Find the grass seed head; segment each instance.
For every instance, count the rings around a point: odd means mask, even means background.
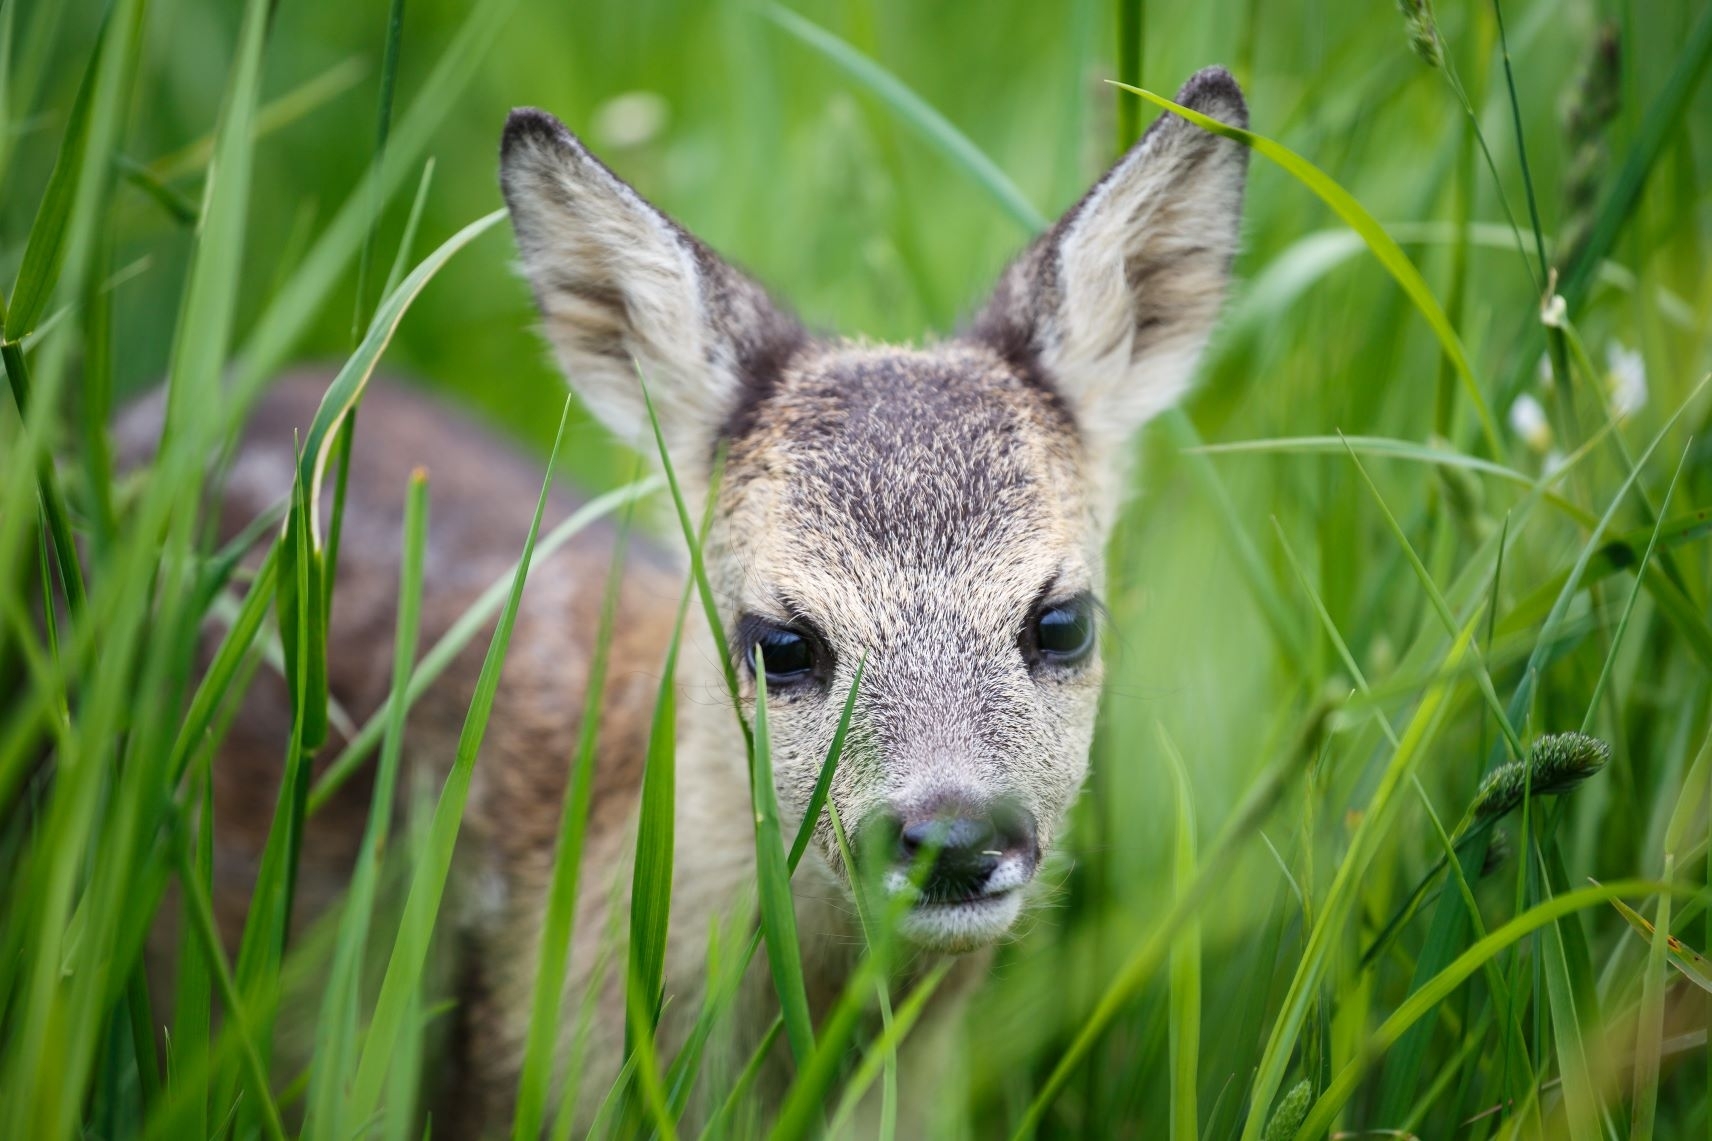
[[[1313,1099],[1313,1089],[1310,1080],[1304,1079],[1292,1088],[1279,1103],[1263,1134],[1263,1141],[1290,1141],[1296,1134],[1306,1117]]]
[[[1403,17],[1410,45],[1415,54],[1431,67],[1440,68],[1444,62],[1442,41],[1437,30],[1436,19],[1429,0],[1399,0],[1399,9]]]
[[[1473,812],[1475,817],[1483,819],[1503,816],[1515,809],[1530,791],[1533,796],[1561,795],[1569,792],[1605,766],[1610,756],[1610,747],[1603,740],[1578,732],[1542,736],[1536,740],[1525,760],[1509,762],[1492,771],[1482,783],[1476,795]]]

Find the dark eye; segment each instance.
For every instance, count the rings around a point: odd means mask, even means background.
[[[1079,597],[1068,601],[1042,607],[1033,618],[1031,646],[1036,659],[1044,663],[1058,665],[1074,665],[1085,659],[1093,649],[1095,640],[1095,624],[1092,604],[1086,597]]]
[[[746,647],[745,661],[753,675],[757,670],[757,659],[764,667],[769,687],[799,684],[815,676],[821,663],[817,640],[804,632],[754,619],[744,621],[741,633]]]

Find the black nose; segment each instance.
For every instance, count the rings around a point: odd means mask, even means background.
[[[922,874],[919,864],[930,860],[920,885],[924,896],[931,902],[953,902],[975,898],[986,890],[991,876],[1009,858],[1021,855],[1031,866],[1035,857],[1036,838],[1033,820],[1025,811],[1004,805],[982,810],[963,803],[942,803],[924,812],[911,814],[898,821],[896,862],[907,872]]]

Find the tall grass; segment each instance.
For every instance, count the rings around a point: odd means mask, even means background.
[[[1389,6],[1065,4],[604,5],[227,5],[208,0],[0,0],[0,347],[9,393],[0,416],[0,1136],[422,1136],[426,1045],[442,1011],[425,975],[464,807],[529,568],[589,523],[658,493],[691,556],[678,619],[720,623],[698,545],[706,526],[661,447],[662,477],[644,480],[571,404],[531,337],[494,193],[494,143],[508,105],[557,110],[642,189],[829,327],[913,339],[969,310],[1002,260],[1067,204],[1196,66],[1235,62],[1253,111],[1247,131],[1186,115],[1255,151],[1237,292],[1192,402],[1153,431],[1111,554],[1107,691],[1086,795],[1037,905],[955,1027],[921,1037],[948,964],[911,964],[883,899],[855,884],[864,953],[818,1024],[811,1016],[789,889],[824,807],[840,844],[850,843],[826,796],[861,694],[859,670],[805,822],[779,818],[764,688],[746,719],[758,873],[753,899],[712,936],[706,980],[666,972],[676,809],[674,642],[662,655],[622,952],[630,1059],[612,1087],[555,1098],[567,948],[578,896],[605,888],[583,862],[598,718],[588,717],[567,784],[513,1133],[531,1138],[595,1116],[600,1134],[1063,1136],[1680,1138],[1712,1131],[1712,897],[1712,449],[1712,274],[1712,8],[1625,0]],[[503,424],[598,497],[547,532],[545,500],[493,506],[534,520],[516,563],[434,647],[417,646],[432,474],[409,486],[389,700],[331,756],[327,640],[353,417],[383,356]],[[281,669],[294,703],[272,829],[236,955],[213,920],[211,764],[246,686]],[[332,381],[276,510],[221,547],[212,524],[226,458],[258,396],[288,359],[333,358]],[[368,764],[376,791],[346,904],[317,936],[289,930],[306,820]],[[495,627],[447,783],[395,817],[407,711],[459,650]],[[121,474],[105,426],[120,400],[165,378],[167,426],[153,461]],[[779,1018],[750,1054],[721,1054],[741,981],[759,957]],[[587,708],[597,711],[623,561],[610,572]],[[911,1047],[943,1052],[931,1106],[910,1099]],[[170,1000],[142,965],[149,933],[179,948]],[[655,1040],[663,1008],[700,1002],[675,1052]],[[281,1043],[294,1016],[313,1032],[313,1062],[295,1074]],[[315,1011],[280,1009],[305,973],[324,972]]]

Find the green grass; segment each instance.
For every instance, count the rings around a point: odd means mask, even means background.
[[[1470,1],[1432,13],[1442,67],[1420,58],[1394,5],[999,1],[958,7],[891,0],[566,5],[527,0],[357,5],[169,0],[0,0],[0,766],[0,1135],[8,1137],[423,1136],[421,1059],[447,1016],[426,978],[460,819],[528,567],[602,516],[661,520],[692,549],[680,613],[719,626],[696,519],[673,470],[647,480],[566,396],[538,341],[498,205],[495,149],[509,106],[554,110],[640,189],[830,330],[910,340],[953,328],[1011,253],[1068,205],[1197,66],[1230,64],[1250,97],[1249,130],[1220,129],[1254,150],[1237,290],[1190,404],[1150,430],[1110,558],[1108,680],[1090,783],[1039,904],[950,1033],[930,1127],[943,1136],[1263,1138],[1406,1129],[1421,1137],[1682,1138],[1712,1132],[1707,951],[1712,948],[1712,397],[1712,8],[1679,0]],[[759,873],[749,908],[712,933],[705,994],[665,972],[676,806],[674,643],[662,669],[634,866],[633,909],[617,918],[631,1058],[613,1088],[581,1092],[602,1133],[813,1136],[826,1129],[908,1136],[909,1054],[944,966],[896,984],[892,916],[858,892],[867,953],[818,1025],[810,1019],[788,890],[808,840],[777,815],[764,695],[746,722]],[[417,647],[420,577],[434,535],[426,482],[411,484],[388,702],[331,756],[326,633],[352,419],[377,368],[450,394],[591,494],[588,507],[543,533],[539,503],[495,504],[535,523],[519,560],[435,647]],[[280,668],[295,700],[271,839],[236,955],[213,924],[209,767],[246,685]],[[270,379],[293,359],[323,360],[334,377],[290,485],[249,533],[270,551],[254,569],[214,542],[211,495],[239,426]],[[590,718],[566,788],[514,1135],[569,1134],[573,1114],[549,1081],[576,898],[598,886],[582,863],[596,731]],[[287,939],[304,820],[371,764],[375,794],[347,907],[322,930]],[[407,711],[454,655],[498,623],[448,783],[423,803],[399,781]],[[1610,763],[1566,794],[1531,788],[1508,814],[1471,823],[1482,779],[1550,734],[1580,730],[1610,743]],[[125,398],[165,382],[168,432],[144,473],[118,476],[105,423]],[[745,970],[763,954],[780,1016],[756,1052],[731,1057],[723,1036]],[[142,946],[171,898],[178,992],[152,994]],[[1578,91],[1602,26],[1618,29],[1617,92]],[[640,137],[613,124],[625,92],[659,96],[666,119]],[[1572,139],[1559,108],[1614,93],[1615,114]],[[699,1002],[680,1051],[654,1038],[663,1007]],[[1612,380],[1640,372],[1646,401],[1617,415]],[[814,800],[818,816],[850,726],[855,687]],[[767,1050],[793,1081],[764,1112]],[[314,1043],[307,1070],[287,1073],[293,1033]],[[599,642],[607,646],[622,561],[614,561]],[[1543,431],[1513,426],[1518,399],[1538,404]],[[221,634],[204,669],[197,634],[210,614]],[[1542,303],[1544,257],[1565,307]],[[315,979],[310,1010],[281,1005]]]

